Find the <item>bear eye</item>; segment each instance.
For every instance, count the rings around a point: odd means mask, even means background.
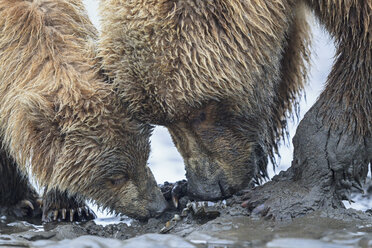
[[[192,119],[191,118],[191,123],[194,125],[200,125],[202,123],[206,120],[206,114],[203,110],[201,113]]]
[[[128,177],[125,175],[119,175],[121,176],[116,176],[112,178],[109,179],[109,182],[114,186],[122,185],[123,184],[128,181]]]
[[[202,122],[206,120],[206,113],[205,112],[201,112],[199,116],[199,120]]]

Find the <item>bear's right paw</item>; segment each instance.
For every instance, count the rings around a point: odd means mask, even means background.
[[[258,186],[252,190],[246,191],[242,198],[243,202],[242,207],[247,208],[253,217],[261,217],[267,219],[278,221],[289,221],[294,218],[303,216],[314,211],[325,209],[332,205],[337,200],[327,191],[320,187],[314,187],[310,188],[308,187],[300,181],[284,180],[276,180],[274,179],[261,186]]]
[[[15,217],[16,219],[33,218],[40,218],[41,214],[41,199],[33,198],[31,199],[25,199],[21,200],[15,204],[10,206],[1,206],[0,209],[0,214],[9,217]]]
[[[20,218],[25,217],[30,217],[34,216],[36,210],[40,209],[41,204],[41,200],[37,200],[33,203],[31,202],[33,201],[24,199],[25,200],[22,200],[12,207],[12,211],[16,217]]]

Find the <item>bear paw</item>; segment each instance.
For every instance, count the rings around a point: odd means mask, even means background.
[[[19,201],[15,204],[10,206],[1,206],[0,209],[0,214],[9,217],[14,217],[18,219],[31,218],[39,218],[41,215],[41,199],[35,198],[32,198],[28,199],[24,199]]]
[[[69,222],[78,221],[88,221],[96,218],[95,213],[88,207],[86,205],[83,200],[76,196],[71,196],[66,192],[61,192],[58,190],[53,190],[48,192],[44,194],[43,203],[43,209],[42,220],[43,222],[62,221],[71,221]]]
[[[337,206],[342,207],[342,203],[337,200],[329,191],[324,190],[324,186],[314,187],[307,187],[299,181],[298,182],[289,180],[274,180],[246,192],[242,197],[243,202],[242,207],[247,208],[253,217],[264,217],[262,218],[278,221],[289,221],[294,218],[303,216],[314,211]]]

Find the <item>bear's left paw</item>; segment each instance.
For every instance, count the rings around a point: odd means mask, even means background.
[[[51,190],[44,194],[43,201],[43,209],[42,220],[43,222],[64,221],[71,221],[69,222],[78,221],[87,221],[96,218],[95,213],[87,206],[85,204],[84,200],[76,196],[72,196],[65,192],[61,192],[58,190]]]
[[[65,209],[67,208],[48,210],[50,211],[43,212],[42,220],[43,222],[62,221],[71,221],[69,222],[78,221],[87,221],[96,218],[96,216],[94,212],[88,207],[84,205],[84,206],[78,208],[72,209]]]

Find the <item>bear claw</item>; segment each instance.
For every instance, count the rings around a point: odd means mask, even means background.
[[[32,210],[34,210],[35,209],[32,203],[28,200],[23,200],[19,203],[19,207],[24,208],[22,207],[26,208],[28,207]]]
[[[30,200],[23,200],[18,203],[17,203],[13,209],[14,214],[18,217],[25,217],[31,215],[29,214],[35,210],[35,208]]]
[[[40,216],[40,207],[35,199],[25,199],[21,200],[17,203],[13,205],[9,206],[1,206],[0,209],[0,214],[2,214],[8,216],[12,216],[18,218],[32,218]]]
[[[57,210],[52,210],[43,215],[42,220],[43,222],[47,223],[53,221],[71,221],[69,222],[78,221],[87,221],[93,219],[97,217],[95,213],[87,207],[85,205],[84,207],[80,207],[77,209],[67,209],[65,208]]]

